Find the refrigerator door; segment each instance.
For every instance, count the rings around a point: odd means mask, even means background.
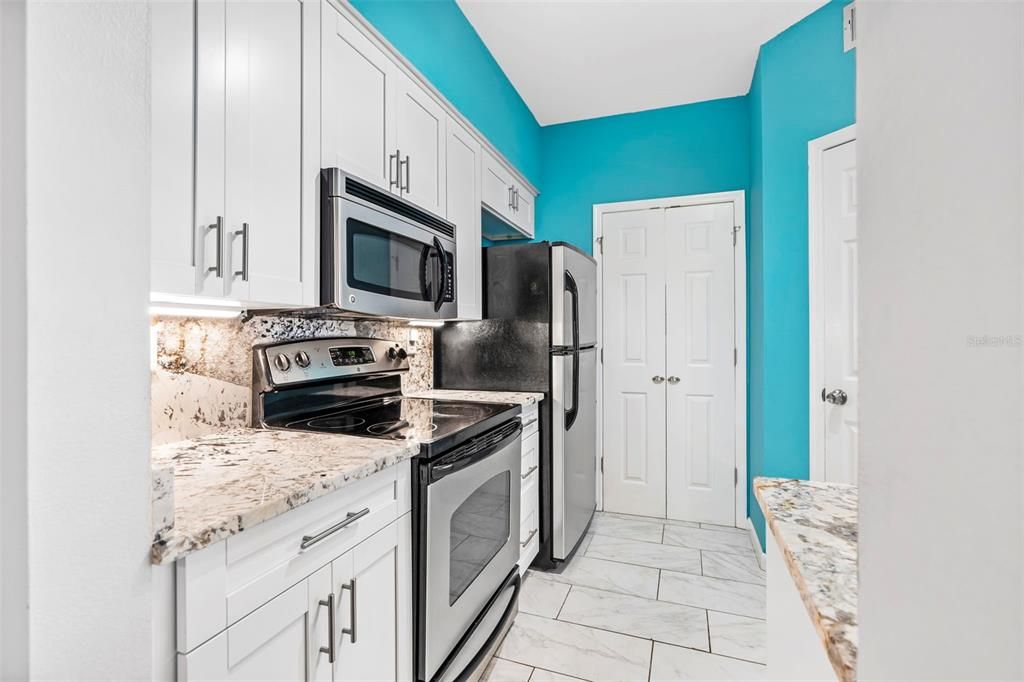
[[[597,336],[596,321],[597,313],[596,308],[597,274],[595,261],[572,246],[556,244],[551,246],[552,338],[552,347],[572,348],[578,340],[578,347],[589,347],[596,344]],[[574,307],[579,313],[575,320],[578,337],[574,335]]]
[[[596,509],[596,350],[592,348],[577,352],[557,353],[552,356],[553,389],[552,394],[552,555],[557,560],[565,560],[582,537]]]

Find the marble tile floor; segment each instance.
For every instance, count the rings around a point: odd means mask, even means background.
[[[486,682],[588,681],[593,682],[655,682],[681,680],[759,680],[764,678],[765,646],[765,577],[744,530],[704,524],[598,512],[576,555],[556,572],[527,571],[521,592],[518,617],[482,678]]]

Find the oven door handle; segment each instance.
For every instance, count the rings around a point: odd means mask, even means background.
[[[440,262],[440,277],[438,283],[438,290],[436,298],[434,302],[434,311],[439,312],[443,304],[447,280],[447,271],[448,267],[447,254],[441,241],[437,237],[433,237],[433,244],[438,254],[438,258]]]
[[[521,436],[522,430],[522,425],[520,421],[516,420],[513,427],[497,442],[489,444],[481,438],[476,441],[472,441],[456,449],[429,465],[427,480],[432,484],[442,479],[484,459],[499,451]]]

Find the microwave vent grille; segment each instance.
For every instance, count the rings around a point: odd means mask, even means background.
[[[380,190],[360,182],[351,177],[345,177],[345,189],[346,193],[405,217],[451,238],[455,237],[455,226],[425,211],[416,208],[385,191]]]

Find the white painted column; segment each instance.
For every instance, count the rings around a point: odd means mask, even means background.
[[[858,2],[857,111],[860,200],[861,452],[859,474],[859,679],[1021,679],[1024,675],[1024,581],[1022,507],[1022,364],[1024,244],[1024,7],[1020,2],[867,2]]]
[[[25,353],[13,361],[25,364],[27,375],[28,636],[29,667],[31,679],[149,679],[151,672],[150,463],[148,339],[149,243],[149,3],[126,0],[29,1],[27,6],[26,231]]]

